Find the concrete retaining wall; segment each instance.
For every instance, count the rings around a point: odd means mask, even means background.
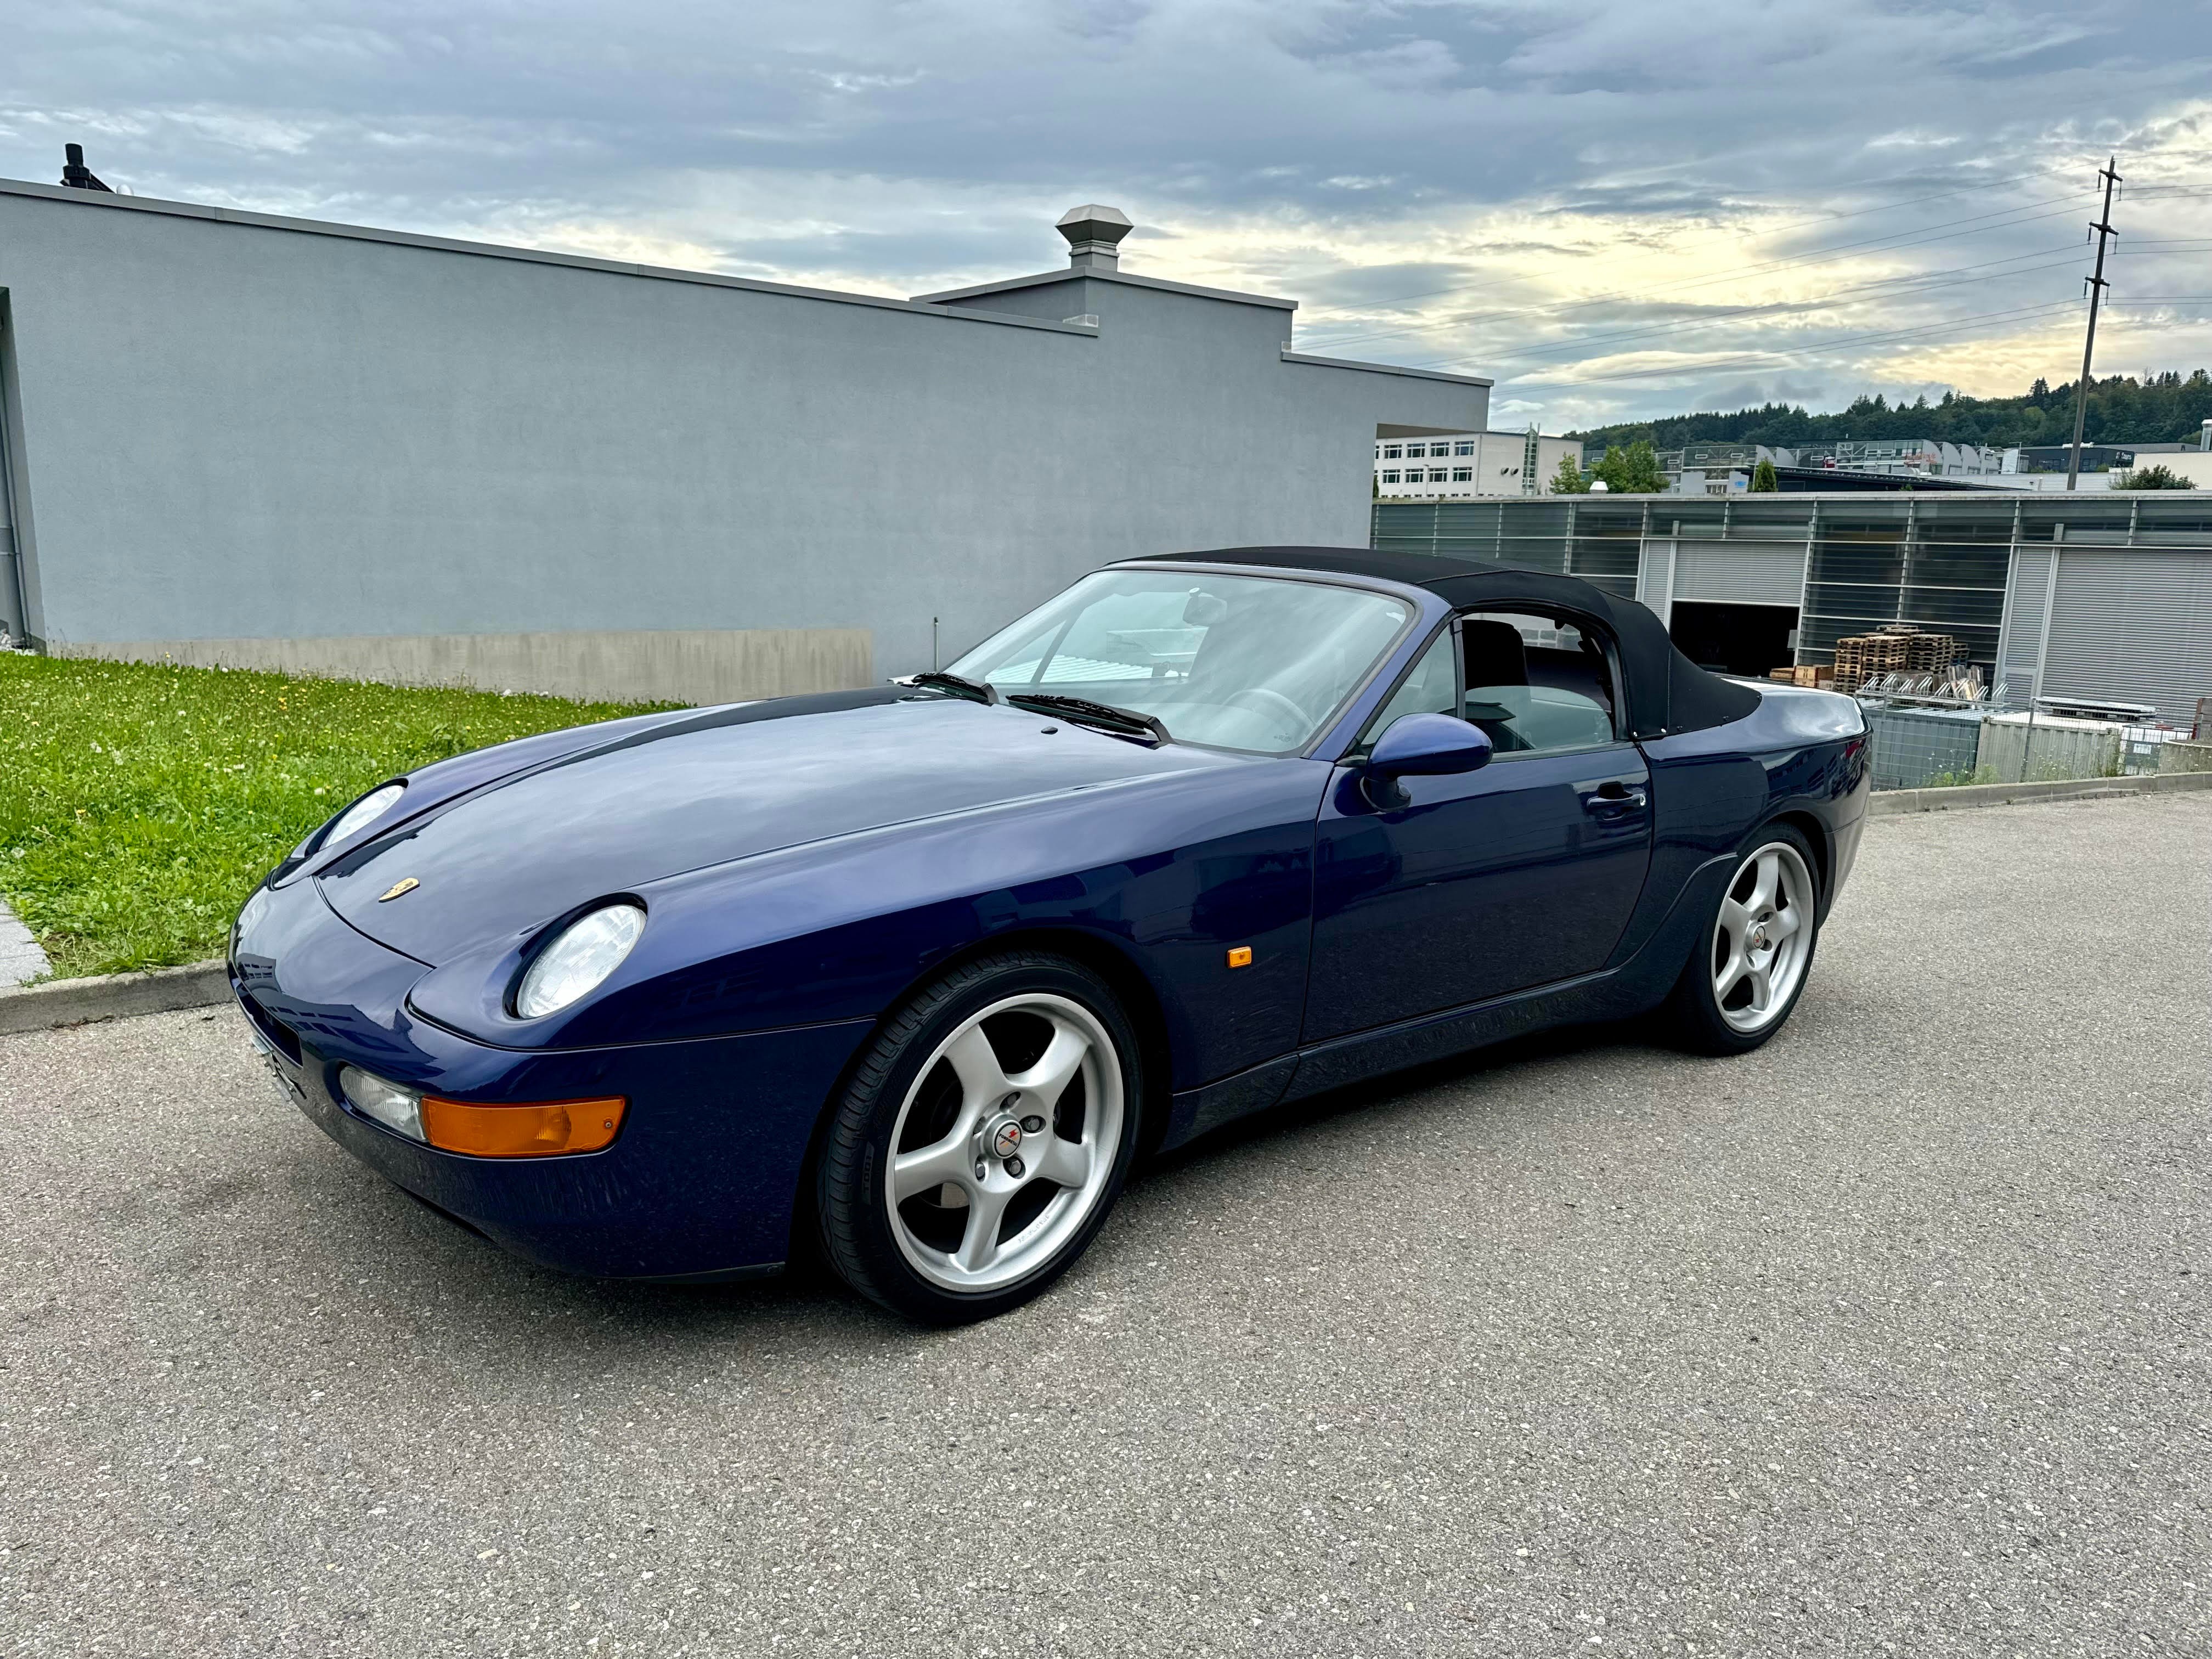
[[[2159,747],[2159,771],[2162,774],[2187,774],[2212,772],[2212,743],[2165,743]]]
[[[56,654],[128,660],[172,661],[194,666],[262,669],[416,685],[464,684],[502,690],[615,700],[717,703],[793,693],[856,688],[871,683],[872,650],[866,629],[660,630],[426,636],[198,639],[64,645]]]

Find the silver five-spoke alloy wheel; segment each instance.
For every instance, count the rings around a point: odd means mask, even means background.
[[[1786,1011],[1805,971],[1813,939],[1814,884],[1799,851],[1786,842],[1772,841],[1747,855],[1732,879],[1718,910],[1709,952],[1715,1002],[1723,1020],[1737,1032],[1759,1032]]]
[[[1126,1091],[1115,1046],[1096,1015],[1070,998],[1035,991],[996,1002],[970,1016],[937,1047],[908,1091],[891,1133],[885,1178],[890,1231],[904,1259],[924,1279],[942,1289],[969,1293],[1001,1289],[1045,1267],[1085,1223],[1109,1184],[1121,1133]],[[1019,1066],[1010,1071],[987,1027],[1036,1032]],[[915,1146],[910,1122],[939,1130],[950,1104],[950,1127]]]

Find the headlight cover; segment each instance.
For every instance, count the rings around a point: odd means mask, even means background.
[[[337,1084],[347,1102],[362,1114],[419,1142],[425,1139],[421,1114],[422,1097],[417,1091],[396,1085],[349,1065],[340,1068]]]
[[[331,848],[374,822],[399,800],[407,786],[402,781],[392,781],[369,793],[339,814],[322,836],[320,845]]]
[[[620,902],[601,907],[573,922],[533,957],[517,985],[514,1001],[517,1013],[523,1018],[542,1018],[568,1007],[597,988],[622,963],[641,935],[647,913],[634,902]]]

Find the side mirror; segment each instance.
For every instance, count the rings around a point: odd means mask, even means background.
[[[1389,726],[1375,744],[1367,761],[1368,773],[1382,778],[1457,774],[1475,770],[1489,763],[1494,752],[1492,739],[1480,727],[1452,716],[1431,712],[1404,714]]]

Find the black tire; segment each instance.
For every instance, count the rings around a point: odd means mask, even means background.
[[[817,1205],[825,1260],[852,1289],[890,1310],[927,1325],[954,1325],[988,1318],[1030,1301],[1055,1281],[1089,1247],[1118,1198],[1136,1146],[1143,1108],[1143,1066],[1135,1033],[1113,991],[1097,974],[1073,961],[1042,951],[1015,950],[981,958],[949,972],[917,992],[886,1018],[832,1109],[817,1168]],[[1119,1126],[1109,1149],[1102,1132],[1093,1158],[1111,1158],[1102,1180],[1085,1182],[1090,1206],[1051,1253],[1014,1281],[979,1291],[950,1289],[920,1271],[900,1243],[915,1236],[892,1209],[888,1186],[892,1136],[908,1099],[930,1066],[933,1085],[942,1089],[945,1073],[933,1060],[942,1046],[984,1009],[1027,996],[1061,999],[1087,1011],[1109,1041],[1120,1072]],[[1001,1040],[986,1029],[996,1051]]]
[[[1784,1025],[1809,980],[1817,941],[1820,915],[1820,864],[1812,845],[1800,831],[1786,824],[1769,823],[1747,836],[1737,850],[1737,870],[1717,899],[1705,908],[1682,974],[1656,1017],[1660,1034],[1668,1043],[1691,1053],[1722,1056],[1747,1053],[1765,1044]],[[1786,848],[1802,867],[1809,896],[1800,927],[1803,936],[1802,953],[1788,990],[1771,1010],[1755,1016],[1764,1022],[1747,1030],[1743,1023],[1753,1015],[1742,1007],[1724,1011],[1715,981],[1719,967],[1726,959],[1724,943],[1717,935],[1723,905],[1743,890],[1746,869],[1762,854],[1775,847]]]

